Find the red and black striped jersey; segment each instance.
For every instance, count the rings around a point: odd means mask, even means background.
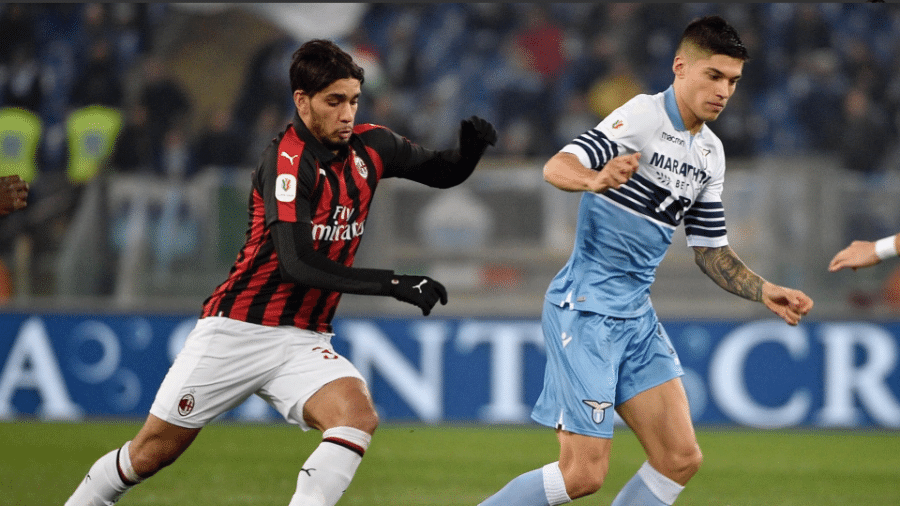
[[[253,176],[249,204],[249,224],[245,242],[226,280],[218,286],[204,303],[201,316],[223,316],[252,323],[270,326],[288,325],[315,331],[329,332],[342,291],[287,280],[278,263],[293,260],[278,258],[272,227],[279,222],[295,223],[307,220],[311,226],[297,229],[310,234],[311,247],[336,265],[333,271],[338,277],[352,265],[363,234],[373,195],[380,180],[385,177],[402,177],[428,183],[446,167],[447,152],[436,152],[415,144],[384,127],[369,124],[357,125],[347,147],[335,154],[318,141],[295,114],[293,122],[268,145]],[[298,242],[308,243],[307,238],[301,236]]]

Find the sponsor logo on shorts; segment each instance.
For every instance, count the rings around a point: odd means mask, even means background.
[[[192,394],[185,394],[181,399],[178,404],[178,411],[181,416],[186,416],[191,413],[193,409],[195,404],[195,400]]]

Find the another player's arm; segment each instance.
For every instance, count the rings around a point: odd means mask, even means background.
[[[694,247],[696,263],[704,273],[723,289],[746,299],[762,303],[790,325],[796,325],[803,315],[807,314],[813,305],[813,301],[801,291],[779,286],[767,281],[747,267],[728,245],[720,247]]]
[[[462,183],[472,174],[489,145],[495,145],[497,141],[497,132],[491,123],[475,115],[460,122],[459,144],[457,148],[438,151],[426,148],[385,129],[372,130],[371,136],[372,142],[377,142],[384,148],[385,164],[385,177],[399,177],[415,181],[431,187],[443,189],[454,187]]]
[[[604,192],[610,188],[616,189],[627,182],[638,168],[638,162],[641,156],[639,152],[614,158],[605,164],[601,170],[595,170],[584,166],[576,155],[566,152],[558,152],[549,159],[544,166],[543,171],[544,179],[549,183],[562,190],[572,192],[584,191],[593,192]]]
[[[6,215],[27,206],[27,198],[29,189],[29,185],[17,175],[6,176],[0,177],[0,216]]]
[[[835,272],[845,268],[858,269],[873,266],[888,258],[896,257],[900,251],[900,233],[875,241],[854,241],[834,256],[827,267],[830,272]]]

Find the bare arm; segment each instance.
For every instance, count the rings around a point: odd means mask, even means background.
[[[845,268],[850,268],[854,270],[872,266],[881,262],[881,258],[876,254],[875,242],[869,241],[854,241],[835,255],[830,262],[828,270],[831,272],[835,272]],[[900,251],[900,234],[893,235],[893,244],[895,251]]]
[[[758,302],[762,302],[762,288],[765,280],[749,269],[729,246],[719,247],[720,248],[694,247],[695,261],[702,271],[721,287],[726,290],[741,297]]]
[[[574,154],[563,152],[559,152],[549,159],[543,168],[544,179],[548,182],[561,190],[573,192],[582,191],[603,192],[610,188],[617,188],[628,181],[637,168],[641,153],[620,156],[612,159],[599,171],[585,167]]]
[[[813,301],[802,292],[770,283],[749,269],[729,246],[715,248],[703,247],[695,247],[695,260],[701,270],[723,289],[746,299],[762,303],[787,323],[795,326],[806,313],[813,308]]]

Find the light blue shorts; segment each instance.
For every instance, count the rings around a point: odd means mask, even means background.
[[[679,359],[654,310],[634,318],[617,318],[560,307],[545,300],[542,321],[547,359],[543,390],[532,412],[532,418],[540,424],[583,435],[612,439],[614,420],[613,409],[641,392],[683,375]]]

